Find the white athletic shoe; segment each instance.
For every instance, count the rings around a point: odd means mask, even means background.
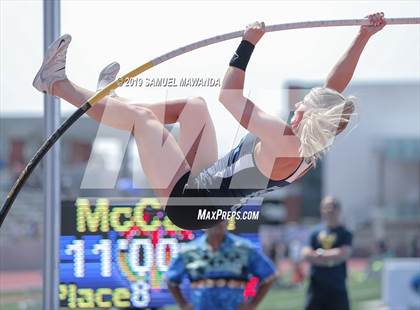
[[[64,34],[52,43],[48,48],[41,67],[35,77],[33,82],[33,86],[39,91],[49,93],[47,94],[52,94],[52,87],[53,83],[57,81],[67,79],[65,71],[67,49],[70,43],[72,38],[69,34]]]
[[[118,62],[113,62],[108,65],[100,72],[97,84],[97,91],[99,91],[106,87],[106,86],[114,81],[120,69],[120,66]],[[112,90],[109,95],[113,97],[117,96],[114,90]]]

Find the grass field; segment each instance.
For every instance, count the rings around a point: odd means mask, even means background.
[[[271,290],[258,308],[260,310],[296,310],[303,309],[305,297],[305,287],[299,287],[301,288],[289,289],[281,289],[275,288]],[[363,282],[349,281],[349,288],[350,298],[353,310],[367,310],[363,305],[364,302],[380,299],[380,285],[378,280],[368,280]],[[173,310],[178,309],[177,307],[166,307],[165,310]],[[368,309],[372,310],[376,309]]]
[[[288,289],[283,289],[275,288],[270,291],[265,299],[258,309],[263,310],[297,310],[303,308],[305,292],[305,287],[298,287],[300,288]],[[0,293],[0,310],[20,310],[41,309],[41,292],[37,290],[22,292]],[[378,280],[367,280],[363,281],[349,280],[349,288],[350,298],[353,310],[367,310],[363,305],[366,301],[376,300],[380,298],[380,284]],[[173,310],[178,309],[177,307],[165,307],[164,310]],[[370,307],[369,310],[375,310]]]
[[[295,290],[272,290],[265,300],[264,300],[259,309],[274,310],[292,310],[303,309],[305,297],[305,290],[303,287]],[[350,282],[349,287],[350,298],[353,310],[364,310],[363,303],[369,301],[380,299],[380,286],[378,281],[369,280],[361,283]]]

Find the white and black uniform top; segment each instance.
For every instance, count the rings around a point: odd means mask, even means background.
[[[293,173],[283,180],[273,180],[263,175],[257,167],[254,158],[254,151],[255,145],[259,142],[259,138],[249,132],[247,135],[243,137],[237,146],[207,169],[203,170],[195,177],[190,177],[189,173],[183,176],[176,184],[169,198],[190,198],[189,202],[183,205],[178,202],[176,206],[172,208],[167,204],[166,211],[171,220],[178,226],[189,229],[198,229],[188,225],[196,215],[190,214],[195,212],[204,205],[210,206],[214,209],[232,210],[236,210],[246,203],[248,199],[252,198],[288,185],[293,182],[313,166],[313,163],[303,159]],[[203,226],[203,222],[199,222],[199,228],[208,228]],[[208,201],[203,204],[200,200],[202,198]],[[183,208],[179,208],[181,204]]]
[[[303,159],[293,173],[283,180],[272,180],[263,175],[257,167],[254,158],[254,148],[260,139],[253,134],[249,133],[243,137],[237,147],[236,147],[210,167],[200,172],[198,176],[194,178],[193,183],[198,189],[205,189],[209,191],[209,197],[239,197],[244,199],[258,196],[285,186],[293,182],[300,176],[312,167],[312,163]]]

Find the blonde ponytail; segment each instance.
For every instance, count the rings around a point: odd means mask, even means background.
[[[350,118],[354,113],[355,106],[354,105],[355,97],[345,97],[335,90],[323,87],[318,87],[312,89],[304,98],[303,103],[307,108],[304,113],[299,125],[295,130],[295,134],[299,137],[301,144],[299,151],[301,157],[315,161],[321,158],[323,154],[327,151],[333,142],[336,135],[344,130],[348,123]]]

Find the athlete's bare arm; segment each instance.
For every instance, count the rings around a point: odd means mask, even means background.
[[[293,154],[298,158],[298,153],[299,143],[298,139],[294,137],[291,130],[284,121],[265,112],[256,105],[248,98],[244,95],[243,91],[245,76],[245,71],[232,66],[230,66],[225,75],[219,97],[220,101],[242,126],[260,138],[264,146],[268,148],[272,148],[274,152],[280,144],[282,147],[282,152],[289,154]],[[243,39],[249,42],[255,46],[264,34],[265,30],[264,23],[260,23],[256,22],[248,26],[244,32]]]
[[[341,93],[347,86],[352,78],[362,52],[363,52],[364,48],[372,35],[381,30],[386,24],[383,12],[374,14],[368,16],[371,25],[367,26],[361,26],[358,34],[348,49],[333,68],[326,80],[325,87],[333,89]]]

